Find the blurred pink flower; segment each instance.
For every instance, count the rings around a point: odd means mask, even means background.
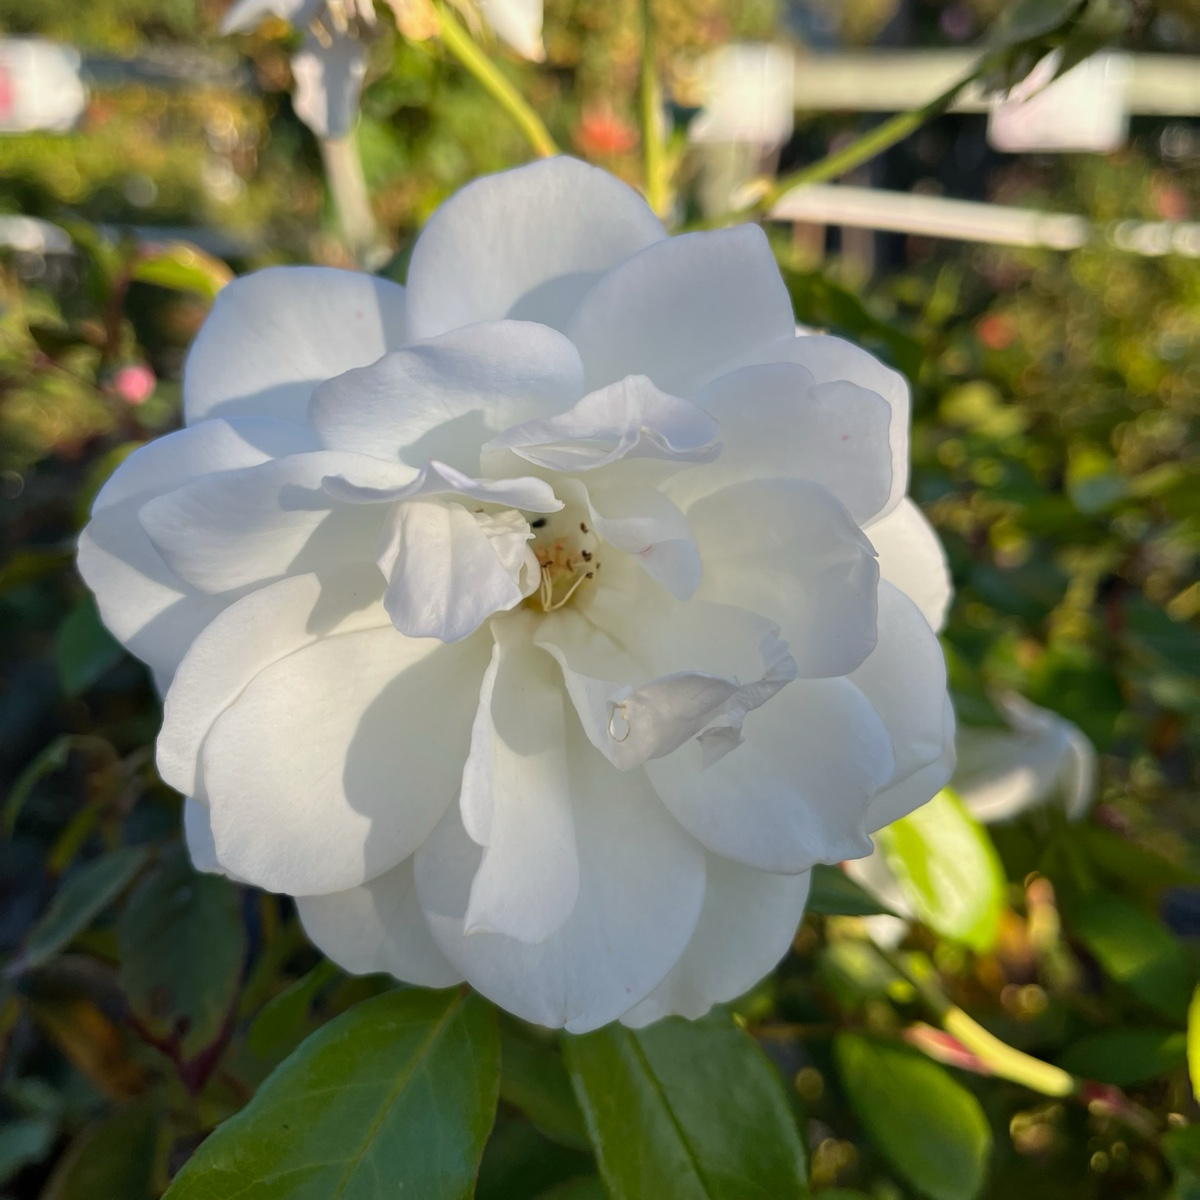
[[[156,389],[156,377],[152,369],[143,364],[129,364],[117,370],[110,383],[110,391],[130,406],[139,406],[149,399]]]

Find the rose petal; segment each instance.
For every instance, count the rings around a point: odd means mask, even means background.
[[[579,891],[579,868],[567,770],[563,691],[554,661],[529,641],[529,621],[519,619],[494,623],[496,646],[474,725],[460,802],[465,825],[485,849],[472,885],[464,922],[464,934],[500,933],[532,945],[543,942],[569,919]]]
[[[704,892],[704,853],[667,817],[641,772],[619,772],[589,745],[578,726],[568,721],[568,771],[580,864],[579,898],[568,921],[545,941],[535,946],[493,933],[464,934],[464,913],[483,851],[465,833],[457,807],[450,810],[416,857],[417,893],[438,947],[480,993],[523,1019],[581,1034],[616,1019],[656,987],[679,958],[695,928]]]
[[[156,762],[161,779],[187,796],[196,790],[201,747],[214,722],[259,672],[288,655],[326,636],[390,624],[381,603],[382,581],[374,567],[348,569],[333,579],[306,574],[273,583],[231,603],[200,633],[183,658],[164,703],[163,723],[156,745]]]
[[[708,858],[705,897],[697,927],[682,957],[661,984],[649,995],[621,1018],[623,1023],[636,1029],[673,1014],[695,1019],[702,1016],[715,1004],[728,1002],[744,994],[773,969],[788,951],[802,918],[811,879],[810,874],[785,875],[766,873],[712,855]]]
[[[420,846],[457,793],[469,742],[469,720],[487,660],[488,646],[480,640],[449,646],[437,641],[407,639],[390,627],[324,638],[262,670],[215,722],[203,749],[203,772],[218,857],[227,869],[267,890],[303,895],[347,890],[387,870]]]
[[[871,545],[843,507],[820,485],[796,479],[772,479],[733,485],[697,502],[687,511],[687,519],[700,550],[703,574],[696,598],[744,607],[777,624],[803,678],[843,676],[862,663],[875,644],[877,565]]]
[[[418,986],[436,988],[449,987],[461,981],[462,977],[435,946],[417,901],[411,856],[390,870],[356,888],[320,896],[301,896],[296,899],[297,912],[308,938],[341,968],[355,975],[385,972],[404,982]]]
[[[328,448],[399,460],[419,469],[431,459],[442,460],[471,475],[478,471],[480,446],[495,434],[514,425],[563,412],[583,395],[582,366],[574,346],[559,332],[527,321],[499,320],[455,330],[387,355],[371,365],[345,372],[316,389],[308,409],[309,421]]]
[[[935,633],[942,629],[953,592],[945,551],[931,525],[911,499],[905,497],[885,518],[868,525],[867,534],[878,555],[881,577],[909,596],[920,609]]]
[[[861,526],[885,506],[891,491],[892,460],[889,436],[891,408],[881,396],[844,380],[816,384],[806,368],[789,363],[744,368],[724,375],[693,396],[696,405],[712,415],[720,425],[723,450],[712,465],[680,471],[664,484],[664,489],[682,508],[726,486],[751,480],[779,477],[807,480],[825,486]]]
[[[409,316],[413,338],[427,338],[476,322],[515,318],[563,329],[583,295],[599,275],[667,235],[641,196],[607,173],[571,158],[555,157],[476,181],[457,192],[436,211],[416,241],[408,272]]]
[[[671,755],[648,762],[644,768],[656,790],[677,820],[712,852],[767,872],[800,873],[818,862],[836,862],[870,852],[870,843],[862,827],[869,800],[893,773],[893,754],[886,729],[860,691],[844,679],[795,680],[746,717],[742,744],[706,767],[703,746],[691,741]]]
[[[605,275],[583,298],[566,331],[579,350],[584,365],[587,388],[594,390],[633,374],[646,375],[663,391],[684,397],[723,366],[793,332],[792,306],[762,229],[745,225],[722,231],[682,235],[652,245]]]
[[[472,512],[460,504],[431,498],[400,502],[391,509],[380,537],[377,561],[388,582],[383,603],[396,629],[410,637],[455,642],[469,635],[492,614],[510,610],[537,587],[540,577],[537,561],[527,544],[533,533],[523,515],[511,510],[493,515]]]
[[[211,416],[268,416],[303,424],[312,391],[317,384],[350,369],[371,363],[406,341],[404,288],[373,275],[321,267],[278,267],[263,270],[238,278],[221,289],[189,352],[183,382],[185,415],[189,426]]]

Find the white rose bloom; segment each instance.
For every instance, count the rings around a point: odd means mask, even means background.
[[[223,289],[186,361],[185,428],[132,453],[98,496],[78,557],[108,627],[151,667],[166,700],[158,769],[188,799],[185,830],[197,865],[295,898],[311,939],[342,967],[437,987],[463,980],[520,1018],[581,1032],[619,1018],[637,1026],[672,1012],[694,1016],[751,988],[786,952],[803,910],[811,866],[870,853],[869,833],[929,799],[949,778],[954,732],[936,626],[949,594],[942,550],[906,496],[908,392],[902,377],[837,337],[795,335],[791,303],[759,227],[669,237],[640,196],[607,174],[559,157],[472,183],[436,212],[413,250],[407,289],[371,276],[320,268],[269,268]]]

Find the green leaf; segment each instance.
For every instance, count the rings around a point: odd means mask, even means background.
[[[976,1097],[955,1081],[943,1067],[907,1047],[845,1033],[834,1038],[834,1053],[842,1085],[851,1105],[877,1148],[904,1179],[931,1200],[972,1200],[983,1188],[991,1146],[991,1130]]]
[[[4,1182],[26,1166],[41,1161],[49,1152],[57,1132],[57,1121],[45,1116],[34,1116],[9,1121],[0,1126],[0,1183]]]
[[[252,1052],[262,1059],[281,1059],[301,1042],[307,1031],[311,1006],[318,992],[338,974],[338,968],[327,959],[322,959],[316,966],[266,1003],[256,1017],[248,1032],[247,1045]]]
[[[152,1102],[148,1099],[130,1102],[110,1116],[84,1130],[61,1159],[39,1200],[148,1200],[157,1156],[159,1117]]]
[[[1084,1037],[1067,1048],[1058,1058],[1058,1065],[1073,1075],[1121,1087],[1145,1082],[1174,1070],[1185,1062],[1187,1053],[1186,1036],[1183,1032],[1140,1029],[1116,1029]]]
[[[139,883],[124,908],[117,927],[120,956],[119,978],[131,1007],[145,1030],[183,1061],[189,1061],[218,1039],[235,998],[245,954],[245,937],[238,890],[226,878],[195,872],[182,845],[173,846]]]
[[[125,888],[146,861],[147,853],[144,847],[123,847],[97,858],[69,876],[58,890],[47,909],[28,934],[22,955],[9,968],[10,972],[29,969],[49,959],[89,925],[94,918]]]
[[[217,1129],[201,1146],[168,1189],[169,1200],[204,1200],[235,1195],[244,1200],[389,1200],[400,1195],[421,1200],[466,1200],[471,1196],[483,1148],[494,1117],[499,1081],[499,1047],[494,1009],[483,999],[461,990],[435,992],[404,988],[367,1000],[320,1028],[269,1076],[248,1106]]]
[[[524,1113],[546,1137],[569,1147],[586,1150],[590,1149],[586,1127],[561,1056],[553,1045],[538,1044],[512,1021],[506,1019],[501,1022],[501,1098]]]
[[[1126,987],[1144,1003],[1168,1020],[1182,1022],[1192,993],[1193,978],[1184,949],[1155,918],[1131,902],[1110,893],[1096,892],[1077,897],[1063,907],[1067,924],[1112,980]]]
[[[599,1178],[595,1176],[586,1176],[564,1182],[539,1195],[536,1200],[607,1200],[607,1194]]]
[[[965,944],[978,952],[987,952],[994,944],[1004,903],[1006,881],[1000,859],[985,828],[969,814],[954,792],[945,788],[927,804],[878,832],[878,843],[918,919],[942,936]]]
[[[1200,1125],[1192,1125],[1168,1130],[1162,1137],[1162,1147],[1165,1157],[1176,1171],[1186,1171],[1200,1176]]]
[[[175,243],[157,248],[134,264],[131,273],[131,280],[166,288],[190,292],[212,300],[220,289],[234,277],[225,263],[186,243]]]
[[[818,864],[812,868],[810,889],[805,909],[813,913],[827,915],[862,916],[883,914],[896,915],[838,867]]]
[[[694,1023],[671,1017],[637,1032],[615,1025],[584,1036],[564,1037],[564,1056],[582,1108],[603,1179],[613,1200],[646,1200],[663,1196],[676,1200],[775,1200],[804,1193],[805,1154],[779,1077],[752,1038],[721,1011]]]
[[[124,651],[103,625],[92,598],[88,596],[77,604],[60,625],[54,639],[53,656],[63,690],[67,696],[77,696],[93,685],[123,657]]]
[[[1057,31],[1069,21],[1081,7],[1083,0],[1019,0],[1006,6],[988,28],[984,43],[989,49],[998,50],[1013,47],[1020,43],[1049,35]]]
[[[1193,991],[1188,1010],[1186,1041],[1186,1057],[1193,1096],[1200,1100],[1200,986]]]

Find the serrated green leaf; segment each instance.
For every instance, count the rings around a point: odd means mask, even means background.
[[[635,1032],[617,1024],[587,1035],[564,1038],[564,1055],[585,1118],[603,1178],[613,1200],[645,1200],[650,1197],[669,1197],[673,1200],[771,1200],[804,1194],[805,1154],[779,1076],[750,1036],[721,1011],[694,1023],[672,1017]]]
[[[834,1053],[842,1085],[853,1108],[876,1147],[906,1181],[931,1200],[973,1200],[984,1186],[992,1139],[989,1124],[977,1100],[942,1067],[905,1046],[872,1040],[855,1034],[840,1034],[834,1040]]]
[[[1187,1051],[1186,1036],[1183,1032],[1139,1029],[1116,1029],[1084,1037],[1070,1046],[1059,1056],[1058,1065],[1078,1077],[1122,1087],[1145,1082],[1175,1069],[1185,1063]]]
[[[117,927],[120,956],[119,977],[131,1008],[147,1031],[165,1045],[170,1045],[181,1060],[190,1061],[219,1037],[235,998],[246,949],[239,893],[226,878],[195,872],[182,845],[173,846],[137,885],[124,908]]]
[[[146,861],[147,851],[142,847],[123,847],[97,858],[73,873],[63,882],[46,911],[29,932],[22,954],[9,970],[24,970],[41,964],[65,946],[91,922],[128,884]]]
[[[818,864],[812,868],[810,890],[805,907],[808,912],[825,915],[863,916],[872,915],[896,915],[839,868],[823,864]]]
[[[265,1004],[251,1025],[247,1035],[247,1045],[254,1054],[265,1059],[277,1059],[289,1053],[304,1037],[313,1000],[322,987],[337,975],[338,968],[327,959],[322,959],[317,965]]]
[[[1063,908],[1069,929],[1084,945],[1111,979],[1127,988],[1145,1004],[1169,1020],[1183,1022],[1194,983],[1184,948],[1154,917],[1124,898],[1106,892],[1095,892],[1077,897]]]
[[[367,1000],[320,1028],[269,1076],[248,1106],[213,1132],[182,1170],[166,1194],[169,1200],[203,1200],[236,1195],[242,1200],[386,1200],[405,1195],[424,1200],[466,1200],[472,1193],[483,1147],[494,1118],[499,1078],[499,1047],[494,1009],[484,1000],[461,990],[436,992],[404,988]]]
[[[878,832],[877,841],[905,896],[918,918],[941,936],[963,943],[981,953],[993,946],[1004,905],[1005,879],[1002,865],[986,829],[969,814],[955,793],[945,788],[927,804]]]

